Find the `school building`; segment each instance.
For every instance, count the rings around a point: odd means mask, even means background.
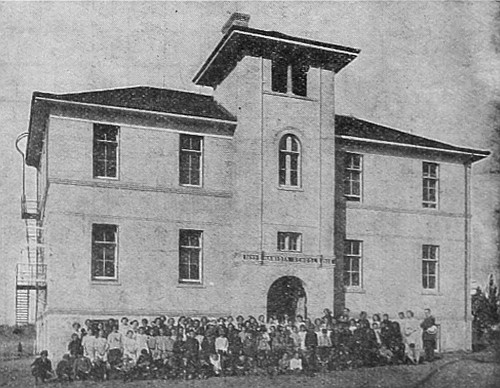
[[[274,314],[321,316],[325,307],[339,313],[346,305],[356,317],[359,311],[396,313],[411,308],[419,318],[426,306],[432,309],[441,327],[441,350],[470,348],[470,188],[471,164],[487,156],[489,152],[453,146],[352,117],[336,115],[334,103],[335,75],[357,57],[361,50],[248,27],[248,17],[236,14],[225,26],[222,39],[193,78],[194,84],[213,88],[213,96],[153,87],[131,87],[66,94],[33,93],[25,162],[38,170],[37,199],[23,197],[22,216],[27,222],[32,249],[28,262],[18,266],[18,310],[23,310],[23,295],[35,292],[38,349],[47,348],[55,359],[64,353],[72,330],[71,323],[92,319],[168,316],[210,316]]]

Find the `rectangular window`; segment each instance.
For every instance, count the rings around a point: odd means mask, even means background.
[[[300,64],[294,64],[291,66],[292,76],[292,93],[299,96],[307,96],[307,78],[308,66]]]
[[[181,185],[202,186],[202,163],[203,141],[203,137],[190,135],[185,135],[180,135],[179,172],[179,181]]]
[[[302,234],[293,232],[278,232],[277,241],[277,247],[279,251],[302,252]]]
[[[346,240],[344,243],[344,285],[347,287],[354,287],[359,288],[361,287],[362,255],[362,241],[352,240]]]
[[[100,124],[95,123],[93,131],[93,174],[94,178],[118,178],[118,142],[119,126]]]
[[[271,73],[272,87],[272,91],[279,93],[290,93],[299,96],[307,97],[307,74],[309,69],[308,66],[301,63],[290,63],[283,59],[279,58],[272,61]]]
[[[437,208],[438,201],[439,179],[439,165],[436,163],[423,162],[423,201],[422,203],[424,208]]]
[[[353,153],[346,153],[345,158],[344,183],[344,195],[347,200],[360,202],[362,195],[362,155],[357,154]]]
[[[438,278],[438,268],[439,250],[439,246],[429,245],[423,245],[422,254],[422,288],[430,290],[437,290]]]
[[[91,274],[92,280],[113,280],[117,279],[117,225],[101,224],[92,224],[92,253]]]
[[[180,230],[179,237],[179,282],[201,283],[202,244],[202,236],[203,232],[198,230]]]
[[[288,73],[288,64],[281,60],[272,60],[272,91],[280,93],[287,93]]]

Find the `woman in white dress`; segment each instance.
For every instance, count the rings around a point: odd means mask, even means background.
[[[418,320],[414,317],[414,313],[409,309],[406,313],[406,318],[403,324],[403,339],[405,347],[405,354],[407,358],[414,364],[418,364],[420,359],[421,345],[421,331],[420,326]]]

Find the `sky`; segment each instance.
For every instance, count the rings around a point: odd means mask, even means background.
[[[474,246],[473,276],[480,284],[498,261],[500,170],[500,3],[484,1],[476,2],[339,1],[321,2],[0,2],[0,254],[0,323],[14,323],[15,267],[25,242],[24,224],[20,217],[20,199],[22,192],[22,161],[14,146],[17,135],[27,130],[31,96],[34,91],[61,93],[129,86],[144,85],[207,93],[210,89],[200,89],[190,81],[222,36],[220,29],[233,11],[251,14],[250,26],[362,49],[360,56],[337,75],[336,82],[336,113],[351,115],[424,136],[466,147],[492,150],[493,156],[474,166],[473,206]]]

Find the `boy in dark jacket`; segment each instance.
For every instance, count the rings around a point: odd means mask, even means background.
[[[43,383],[55,377],[51,362],[48,358],[48,353],[45,349],[40,353],[40,357],[36,358],[34,362],[31,365],[31,370],[32,374],[35,378],[35,384],[38,384],[39,380]]]

